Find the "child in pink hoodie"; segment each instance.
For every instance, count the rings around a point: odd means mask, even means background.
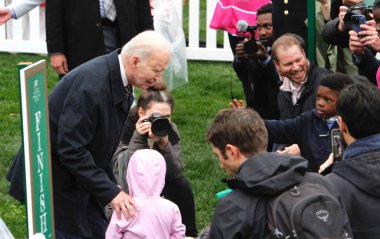
[[[165,239],[169,239],[185,238],[185,227],[182,223],[181,215],[178,206],[169,200],[159,197],[162,191],[165,183],[166,165],[164,158],[159,152],[149,149],[142,149],[135,152],[132,156],[129,162],[126,177],[129,188],[129,193],[139,205],[140,209],[135,220],[126,221],[124,217],[118,220],[114,211],[110,223],[106,232],[106,239],[117,238],[125,238],[132,239],[136,238]]]

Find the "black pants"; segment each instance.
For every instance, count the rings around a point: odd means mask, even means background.
[[[78,236],[74,234],[63,231],[57,228],[55,228],[55,238],[58,239],[104,239],[105,237],[105,233],[107,229],[108,225],[108,222],[105,217],[104,213],[102,209],[93,198],[90,198],[88,204],[87,210],[88,216],[88,220],[93,236],[91,237],[86,237]]]
[[[195,215],[195,208],[194,197],[191,185],[189,181],[183,175],[181,177],[175,180],[170,181],[166,181],[162,194],[165,198],[175,203],[179,207],[181,214],[183,223],[186,227],[186,236],[191,237],[196,237],[198,233],[197,231]]]

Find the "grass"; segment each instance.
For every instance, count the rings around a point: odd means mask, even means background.
[[[192,183],[196,204],[196,213],[198,229],[202,229],[209,224],[211,219],[216,202],[215,194],[227,187],[219,180],[227,176],[220,170],[218,160],[212,153],[211,148],[206,141],[205,136],[209,123],[219,110],[227,107],[231,97],[231,88],[235,97],[242,98],[243,94],[240,83],[232,69],[230,63],[189,61],[188,65],[189,83],[171,92],[175,99],[175,108],[173,114],[173,120],[178,125],[181,135],[185,165],[185,174]],[[15,200],[7,194],[9,183],[4,179],[8,169],[11,164],[21,142],[20,125],[20,112],[18,75],[16,66],[18,62],[27,61],[35,62],[46,57],[38,55],[0,53],[0,122],[0,142],[2,149],[0,156],[0,175],[4,175],[0,179],[0,216],[6,223],[15,238],[26,238],[27,233],[26,224],[25,208]],[[57,81],[56,73],[48,66],[48,85],[49,91],[53,88]]]

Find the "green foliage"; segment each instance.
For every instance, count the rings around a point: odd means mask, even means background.
[[[201,62],[193,61],[188,63],[189,83],[171,92],[175,99],[175,106],[172,119],[178,125],[181,135],[185,165],[185,174],[192,183],[196,202],[196,209],[197,223],[200,230],[209,224],[211,219],[216,202],[215,194],[227,187],[219,180],[227,176],[220,168],[217,157],[212,153],[211,148],[206,141],[206,135],[207,129],[212,119],[219,110],[227,107],[231,99],[231,88],[235,97],[242,98],[243,94],[241,89],[241,85],[229,63]],[[15,55],[0,53],[0,122],[0,127],[2,151],[0,155],[0,175],[5,175],[11,164],[21,142],[20,123],[20,111],[19,88],[17,69],[17,63],[24,61],[36,62],[41,59],[47,59],[43,56],[22,54]],[[27,234],[26,223],[25,207],[8,195],[9,184],[3,176],[0,180],[0,215],[16,238],[25,238]],[[48,74],[48,87],[50,91],[57,82],[57,77],[47,62]]]

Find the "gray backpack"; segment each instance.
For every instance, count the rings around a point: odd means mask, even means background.
[[[268,212],[268,225],[272,238],[283,239],[297,238],[300,239],[344,239],[353,238],[349,235],[352,235],[346,212],[337,198],[333,195],[323,186],[312,181],[310,177],[307,173],[302,181],[299,185],[295,186],[279,195],[269,201],[267,210]]]

